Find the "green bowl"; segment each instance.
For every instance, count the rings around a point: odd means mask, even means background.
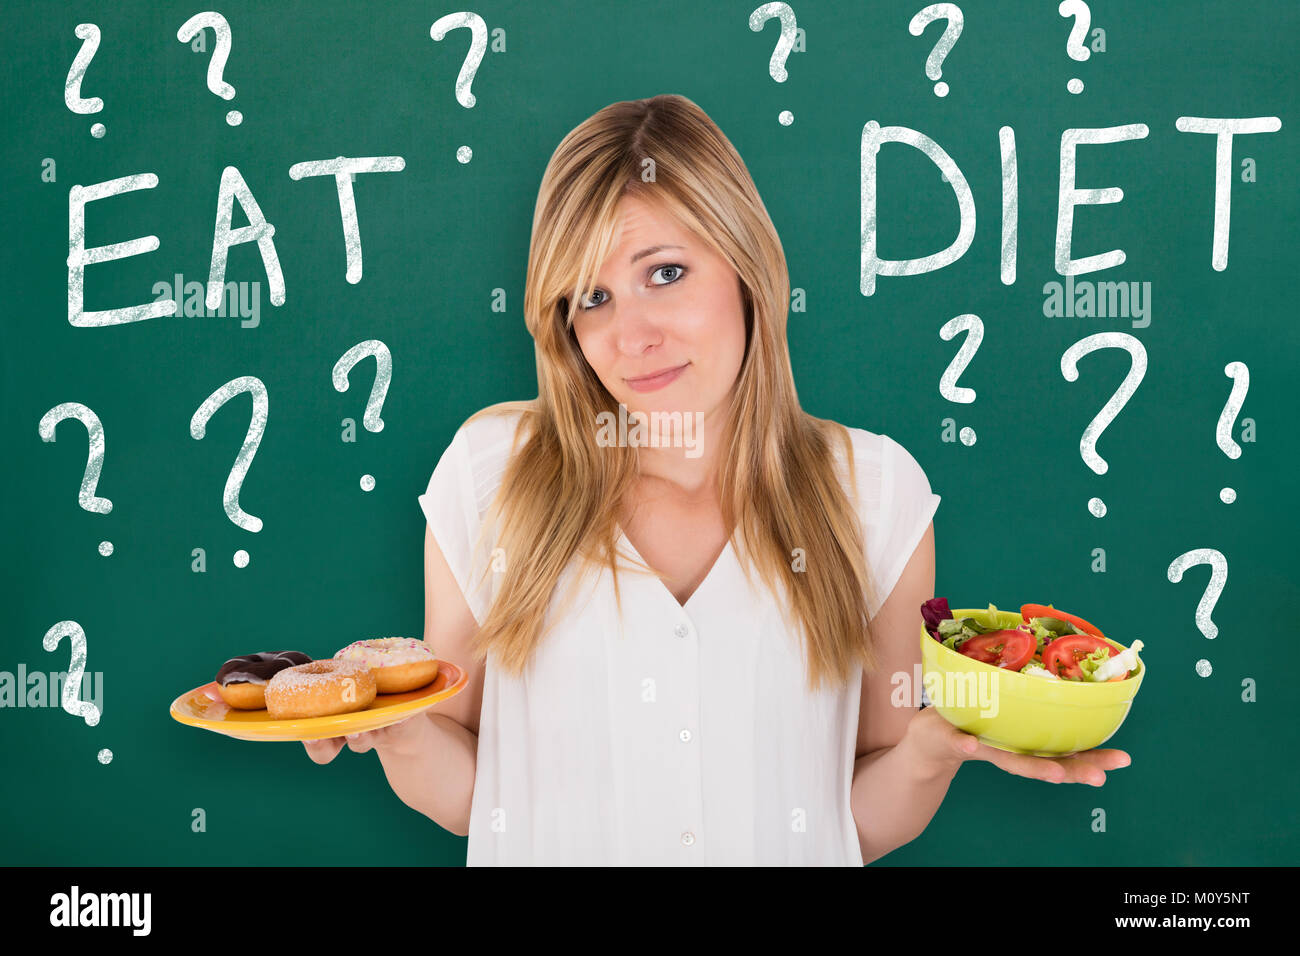
[[[1140,661],[1135,675],[1122,681],[1094,683],[1032,677],[981,662],[944,646],[921,626],[921,652],[924,685],[935,709],[957,728],[1000,750],[1044,756],[1059,756],[1092,749],[1107,741],[1121,726],[1145,676],[1145,665]],[[1024,623],[1020,613],[971,609],[951,610],[953,618],[972,617],[984,625],[1012,629]],[[1105,638],[1119,652],[1124,646]]]

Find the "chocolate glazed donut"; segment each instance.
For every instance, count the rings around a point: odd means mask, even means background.
[[[302,652],[292,651],[281,651],[276,653],[262,652],[231,658],[222,665],[215,678],[220,693],[228,705],[237,709],[265,709],[265,686],[274,675],[284,669],[310,662],[311,658]]]

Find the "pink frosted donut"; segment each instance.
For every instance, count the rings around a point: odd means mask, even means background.
[[[379,694],[403,693],[421,687],[433,681],[438,673],[438,661],[433,652],[422,640],[400,637],[390,637],[356,641],[341,649],[334,655],[334,659],[358,662],[369,668],[376,681]]]

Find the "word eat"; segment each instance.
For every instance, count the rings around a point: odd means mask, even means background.
[[[152,252],[159,247],[159,239],[153,235],[87,249],[85,245],[85,206],[91,202],[158,185],[158,177],[152,173],[143,173],[86,186],[72,185],[69,194],[68,318],[73,327],[98,327],[122,324],[178,314],[175,298],[165,298],[121,308],[87,312],[84,308],[85,266]],[[214,310],[221,304],[229,248],[243,243],[256,242],[262,259],[272,304],[278,306],[286,301],[283,274],[273,240],[275,228],[265,217],[237,167],[229,166],[223,170],[219,190],[215,231],[206,295],[206,307]],[[361,243],[353,187],[355,174],[400,171],[406,166],[401,156],[360,158],[346,158],[293,164],[288,173],[292,179],[333,175],[337,187],[346,251],[346,278],[349,283],[358,283],[362,275]],[[233,204],[237,199],[249,225],[232,229]]]

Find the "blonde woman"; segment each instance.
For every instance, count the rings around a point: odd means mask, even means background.
[[[1023,777],[1099,784],[1128,758],[1119,750],[1097,750],[1058,760],[1011,754],[986,746],[910,700],[900,707],[891,677],[919,664],[920,606],[934,591],[933,515],[940,501],[914,457],[887,436],[811,417],[799,408],[786,342],[788,273],[780,240],[744,164],[722,132],[688,98],[666,95],[607,106],[563,138],[545,171],[535,211],[525,289],[524,316],[537,350],[538,398],[482,409],[458,429],[419,500],[425,516],[426,641],[443,657],[470,668],[469,689],[422,716],[347,740],[354,752],[376,751],[395,794],[447,830],[469,837],[467,864],[862,865],[917,837],[931,820],[963,760],[982,759]],[[312,759],[328,763],[344,740],[307,743]]]

